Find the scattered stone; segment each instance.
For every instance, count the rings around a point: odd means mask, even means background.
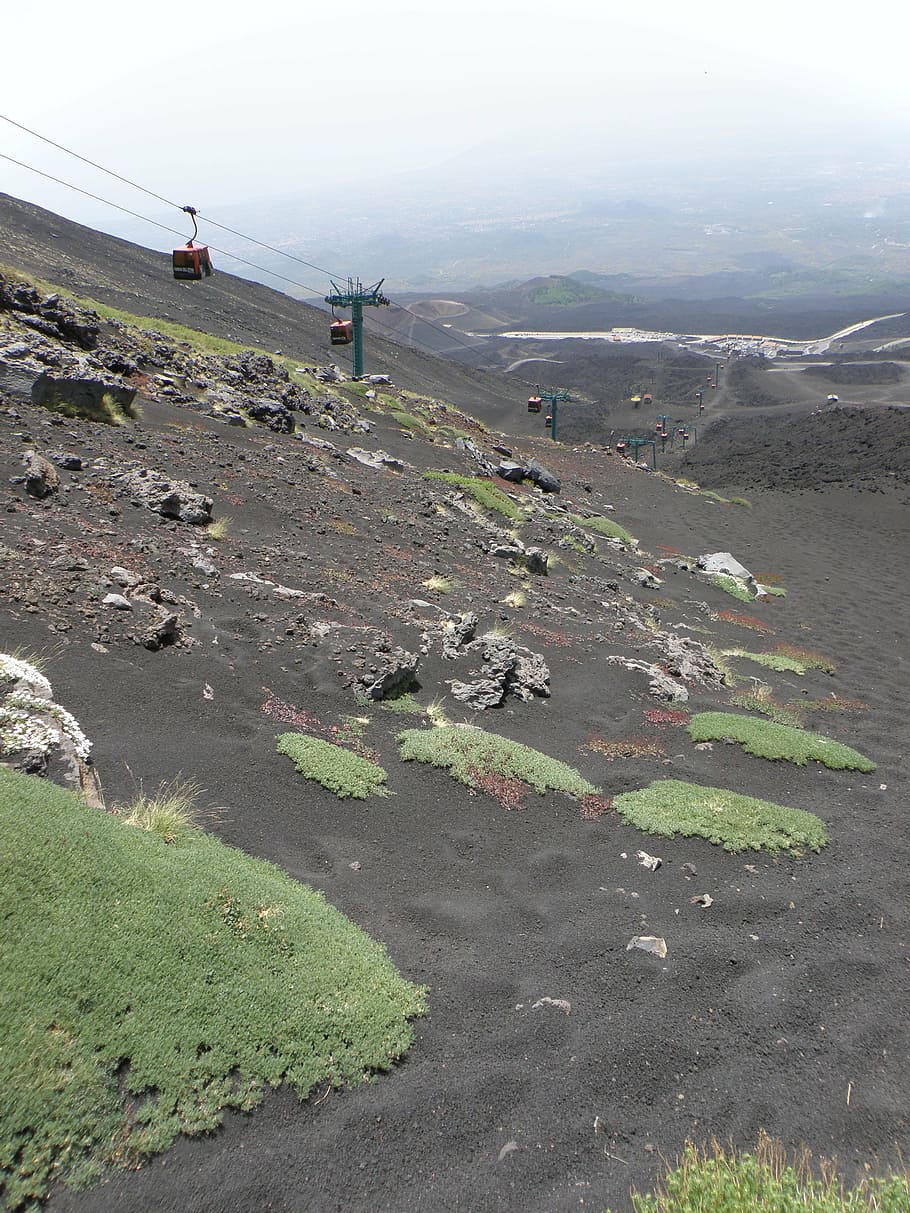
[[[378,663],[378,668],[362,675],[359,680],[368,698],[375,700],[382,700],[407,690],[414,680],[420,657],[397,646],[389,654],[375,654],[374,660]]]
[[[102,603],[103,605],[112,607],[118,610],[133,611],[133,603],[123,595],[116,593],[109,593],[104,598]]]
[[[714,903],[714,899],[707,893],[700,894],[690,897],[689,902],[693,905],[697,905],[704,908],[708,908]]]
[[[644,588],[650,588],[655,589],[659,587],[663,584],[662,580],[646,569],[642,568],[633,571],[632,576],[635,581]]]
[[[557,476],[535,460],[530,460],[526,467],[526,477],[531,480],[545,493],[561,493],[561,482]]]
[[[164,647],[175,644],[183,638],[180,630],[178,614],[162,609],[152,621],[140,638],[141,645],[150,651],[157,651]]]
[[[109,576],[114,582],[122,587],[134,588],[142,583],[143,578],[138,574],[130,571],[120,566],[113,566],[109,571]]]
[[[655,871],[661,866],[663,862],[661,858],[651,855],[644,851],[640,850],[636,853],[640,865],[651,871]]]
[[[630,670],[643,672],[649,676],[650,682],[650,693],[669,702],[687,702],[689,698],[689,692],[686,686],[669,675],[656,664],[634,659],[627,658],[620,655],[609,655],[605,659],[608,663],[619,664]]]
[[[738,577],[748,581],[753,581],[752,575],[747,568],[737,560],[728,552],[717,552],[701,555],[697,559],[696,564],[699,569],[709,574],[720,574]]]
[[[545,1006],[551,1006],[563,1012],[568,1016],[571,1012],[571,1005],[569,1001],[565,999],[555,999],[548,996],[543,996],[533,1003],[531,1009],[535,1010]]]
[[[207,525],[211,523],[213,502],[211,498],[195,491],[184,481],[170,479],[159,472],[144,467],[114,474],[111,478],[111,483],[133,499],[134,503],[160,514],[164,517],[181,521],[194,525]]]
[[[28,450],[23,457],[23,463],[25,467],[25,487],[28,494],[39,499],[45,498],[58,490],[60,482],[59,474],[51,462],[34,450]]]
[[[400,472],[405,470],[408,465],[403,461],[388,454],[384,450],[369,451],[359,448],[349,448],[346,453],[350,457],[362,464],[375,470],[387,468]]]
[[[633,937],[627,945],[627,950],[637,949],[664,959],[667,954],[667,946],[664,938],[647,935],[638,935]]]
[[[516,644],[511,637],[489,632],[461,647],[458,655],[480,654],[483,664],[473,681],[449,680],[451,692],[455,698],[478,710],[500,706],[510,693],[525,702],[537,697],[545,698],[550,696],[550,672],[542,656]]]
[[[523,464],[510,460],[505,459],[500,461],[495,473],[501,478],[507,481],[521,483],[525,477],[525,469]]]
[[[58,452],[50,454],[50,457],[55,464],[62,469],[68,471],[82,471],[84,466],[83,461],[78,455],[68,452]]]

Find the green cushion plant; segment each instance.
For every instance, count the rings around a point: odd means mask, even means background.
[[[741,743],[747,753],[772,760],[784,759],[798,765],[805,765],[808,760],[815,760],[832,769],[852,769],[868,772],[874,771],[876,764],[852,748],[820,735],[810,733],[802,729],[747,715],[718,712],[705,712],[694,716],[687,729],[694,742],[729,739]]]
[[[389,795],[385,785],[388,774],[379,765],[341,746],[301,733],[284,733],[277,738],[277,750],[293,761],[299,774],[318,783],[341,798],[365,799],[370,794]]]
[[[446,769],[453,778],[469,786],[478,786],[478,778],[493,775],[520,780],[541,794],[549,790],[557,790],[581,796],[594,793],[598,790],[571,767],[532,748],[472,726],[446,725],[437,728],[407,730],[399,735],[400,755],[403,760],[415,760]]]
[[[409,1020],[424,1009],[424,992],[400,978],[383,949],[326,902],[321,894],[297,883],[269,863],[252,858],[191,827],[167,835],[126,825],[121,817],[86,807],[76,796],[44,780],[0,770],[0,886],[3,890],[4,928],[0,938],[0,1183],[7,1211],[36,1207],[53,1179],[84,1187],[110,1166],[137,1166],[144,1157],[167,1148],[180,1133],[197,1134],[217,1128],[227,1108],[252,1109],[267,1089],[288,1082],[303,1099],[318,1085],[355,1085],[390,1067],[413,1040]]]
[[[799,853],[805,849],[818,850],[829,840],[824,823],[814,814],[722,789],[668,779],[654,782],[642,789],[613,797],[613,806],[625,821],[646,833],[667,837],[682,836],[697,836],[735,852],[751,849],[775,852],[783,850]]]

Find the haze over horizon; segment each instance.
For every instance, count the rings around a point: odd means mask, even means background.
[[[902,18],[878,2],[864,7],[862,22],[835,23],[820,2],[793,6],[774,0],[758,13],[736,14],[715,0],[698,0],[684,9],[658,0],[640,15],[583,0],[554,14],[551,5],[465,0],[455,15],[402,0],[375,7],[363,1],[306,13],[282,0],[258,6],[255,23],[206,0],[189,9],[166,0],[151,17],[105,1],[78,8],[54,1],[15,14],[17,42],[40,49],[40,56],[13,55],[5,70],[0,113],[178,205],[189,203],[266,241],[293,241],[301,256],[337,256],[330,270],[370,274],[371,265],[346,264],[348,248],[370,259],[369,239],[382,229],[381,262],[391,240],[408,236],[416,214],[443,233],[447,218],[540,216],[548,207],[571,209],[645,187],[708,190],[705,167],[747,185],[769,168],[778,177],[823,155],[893,165],[887,187],[906,182],[907,113],[902,98]],[[0,124],[4,191],[96,228],[157,248],[169,245],[167,233],[12,163],[9,157],[182,232],[185,217],[6,122]]]

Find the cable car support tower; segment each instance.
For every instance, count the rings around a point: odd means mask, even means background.
[[[325,297],[325,302],[333,307],[350,307],[353,330],[353,376],[358,379],[363,373],[363,306],[389,306],[390,300],[380,292],[384,279],[369,287],[364,287],[359,280],[348,278],[346,290],[332,281],[333,293]]]

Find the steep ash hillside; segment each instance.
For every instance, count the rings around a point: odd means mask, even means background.
[[[777,493],[766,464],[747,462],[719,423],[699,447],[713,484],[737,483],[739,501],[636,466],[607,449],[504,433],[498,385],[388,346],[382,382],[351,382],[300,327],[305,310],[247,285],[230,299],[209,293],[159,305],[187,323],[242,339],[216,349],[103,317],[27,282],[0,279],[0,651],[41,656],[58,698],[84,729],[109,809],[179,774],[199,784],[207,825],[219,838],[313,887],[385,946],[404,977],[428,987],[428,1010],[402,1063],[355,1090],[331,1085],[303,1103],[284,1085],[254,1108],[84,1192],[53,1184],[45,1207],[56,1213],[348,1210],[631,1210],[631,1188],[649,1189],[687,1138],[754,1144],[759,1129],[839,1159],[848,1176],[891,1165],[910,1148],[907,965],[906,571],[898,553],[906,518],[898,495],[845,491],[859,471],[842,464],[825,493]],[[716,838],[728,828],[734,793],[813,814],[829,840],[819,848],[729,850],[699,834],[643,832],[623,812],[622,796],[670,779],[673,797],[703,796]],[[849,768],[758,757],[718,732],[697,743],[685,726],[703,712],[787,717],[871,760]],[[289,728],[382,764],[390,796],[344,799],[296,771],[275,740]],[[53,281],[69,265],[79,291],[97,297],[116,244],[68,233],[55,260],[43,261],[48,218],[30,215],[36,232],[12,251]],[[419,745],[480,738],[491,735],[459,779],[414,756]],[[741,579],[711,573],[697,557],[727,552],[744,566]],[[505,770],[483,764],[508,741],[536,750]],[[871,442],[896,445],[895,416],[868,423]],[[165,1021],[193,991],[157,991]],[[559,763],[572,769],[571,784],[545,783]]]

